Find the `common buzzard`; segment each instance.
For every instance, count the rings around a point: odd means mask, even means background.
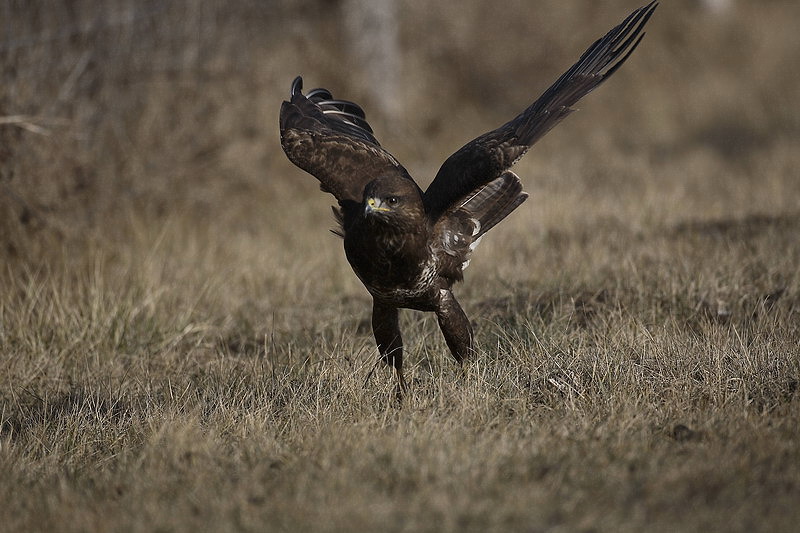
[[[402,165],[378,143],[358,104],[334,98],[327,89],[316,89],[302,95],[302,78],[296,77],[291,86],[291,99],[281,105],[280,130],[282,147],[291,162],[319,179],[321,189],[334,195],[339,205],[334,208],[348,261],[373,298],[372,328],[381,359],[397,371],[399,396],[406,390],[403,368],[402,342],[398,319],[398,308],[435,312],[447,345],[459,364],[474,352],[472,325],[450,289],[462,276],[481,237],[527,199],[518,176],[508,169],[541,137],[573,111],[572,105],[603,82],[623,64],[644,37],[643,29],[658,4],[654,1],[630,14],[622,23],[589,47],[575,64],[523,112],[509,122],[469,142],[446,160],[424,193]]]

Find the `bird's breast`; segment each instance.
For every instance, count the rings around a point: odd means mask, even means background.
[[[347,258],[357,276],[375,298],[398,306],[419,308],[426,306],[425,302],[438,290],[438,262],[423,234],[386,232],[369,228],[353,228],[345,234],[344,245]]]

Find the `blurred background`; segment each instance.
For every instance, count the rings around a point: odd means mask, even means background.
[[[424,187],[448,155],[472,138],[507,121],[534,100],[595,41],[644,0],[457,2],[366,0],[239,0],[230,2],[172,1],[5,0],[0,8],[0,256],[6,260],[45,260],[52,249],[117,246],[133,225],[157,226],[167,220],[183,220],[189,228],[206,228],[209,239],[224,239],[233,233],[296,239],[306,226],[321,233],[333,224],[327,206],[333,199],[318,192],[316,180],[290,165],[280,149],[277,115],[294,76],[303,75],[306,89],[324,85],[337,97],[360,102],[384,147],[396,155]],[[614,78],[579,104],[580,110],[551,132],[516,168],[531,194],[540,225],[559,227],[578,221],[615,220],[632,226],[671,226],[689,221],[791,216],[800,211],[800,112],[796,101],[800,90],[800,4],[794,0],[663,0],[649,25],[642,45]]]

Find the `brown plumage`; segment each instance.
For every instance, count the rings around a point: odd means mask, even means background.
[[[474,352],[473,334],[470,323],[451,291],[453,284],[463,279],[463,273],[480,238],[528,198],[517,176],[509,169],[532,145],[573,110],[571,106],[617,71],[641,41],[644,27],[658,4],[654,1],[630,14],[622,23],[589,47],[575,64],[522,113],[504,125],[469,142],[446,160],[424,193],[401,164],[377,142],[361,108],[352,102],[337,100],[326,89],[316,89],[303,96],[300,76],[291,85],[291,100],[282,104],[280,116],[281,144],[291,162],[318,178],[321,189],[334,195],[340,205],[335,211],[348,261],[373,298],[372,328],[382,360],[397,369],[399,394],[406,390],[402,367],[402,342],[398,319],[398,308],[435,312],[448,347],[459,364]]]

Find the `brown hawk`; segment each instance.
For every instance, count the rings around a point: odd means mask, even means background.
[[[379,145],[358,104],[334,98],[327,89],[316,89],[302,95],[302,78],[297,77],[291,85],[291,99],[281,105],[280,130],[282,147],[291,162],[319,179],[321,189],[334,195],[340,207],[334,208],[348,261],[373,298],[372,328],[381,359],[397,371],[399,395],[405,391],[401,334],[398,319],[398,308],[435,312],[448,347],[459,364],[474,351],[472,326],[450,289],[460,280],[481,237],[528,198],[517,175],[508,170],[534,143],[574,110],[571,106],[602,83],[622,65],[644,37],[643,29],[658,4],[654,1],[630,14],[623,22],[589,47],[575,64],[523,112],[509,122],[469,142],[446,160],[424,193],[402,165]]]

